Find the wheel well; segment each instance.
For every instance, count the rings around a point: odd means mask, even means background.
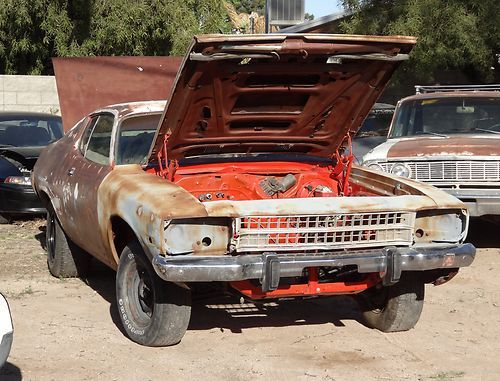
[[[121,218],[117,216],[113,216],[111,219],[111,226],[113,234],[113,242],[118,259],[127,244],[137,238],[132,228]]]
[[[51,206],[51,202],[49,197],[45,192],[41,191],[40,192],[39,194],[38,192],[38,196],[41,201],[43,206],[47,209]]]

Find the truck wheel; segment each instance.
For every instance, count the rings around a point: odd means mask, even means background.
[[[88,254],[71,242],[63,230],[54,212],[50,209],[47,213],[46,234],[47,262],[50,273],[54,276],[59,278],[78,277],[84,276],[88,273],[88,269],[90,265],[91,258]]]
[[[399,282],[392,286],[377,288],[375,287],[364,292],[359,300],[364,319],[369,327],[378,329],[383,332],[391,332],[406,331],[414,327],[418,321],[422,311],[423,306],[425,285],[423,281],[418,275],[418,273],[408,272],[404,272]]]
[[[124,328],[130,339],[142,345],[151,346],[167,346],[176,344],[180,342],[186,331],[189,323],[191,310],[191,298],[190,291],[187,287],[174,283],[163,281],[155,272],[150,262],[137,241],[133,241],[124,248],[121,255],[116,278],[116,291],[118,312]]]

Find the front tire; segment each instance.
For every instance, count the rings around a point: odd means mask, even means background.
[[[124,328],[130,339],[142,345],[149,346],[167,346],[176,344],[180,342],[186,331],[189,323],[191,311],[191,298],[190,291],[186,286],[164,281],[155,273],[150,261],[144,253],[138,242],[133,241],[124,248],[121,255],[116,278],[116,291],[118,312]]]
[[[378,329],[383,332],[393,332],[406,331],[414,327],[419,320],[423,307],[425,289],[425,285],[418,273],[410,272],[404,272],[399,282],[392,286],[384,287],[379,288],[375,287],[364,292],[361,296],[360,304],[365,322],[369,327]]]
[[[50,273],[55,277],[61,278],[78,277],[84,277],[88,272],[91,259],[88,254],[71,242],[63,230],[58,219],[54,211],[50,210],[47,213],[46,236],[47,262]]]

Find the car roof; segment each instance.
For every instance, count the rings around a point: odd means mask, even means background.
[[[7,116],[18,117],[16,116],[37,117],[43,117],[62,118],[60,117],[62,116],[48,113],[37,112],[25,111],[0,111],[0,117]]]
[[[90,115],[94,114],[111,109],[117,111],[120,118],[131,116],[138,114],[151,113],[156,113],[163,112],[167,101],[165,100],[158,100],[154,101],[143,101],[124,103],[110,105],[97,110],[91,113]]]
[[[414,100],[427,99],[445,98],[462,97],[474,97],[483,98],[488,97],[500,98],[500,92],[496,91],[449,91],[447,92],[436,92],[421,94],[417,94],[406,97],[400,100],[403,102]]]

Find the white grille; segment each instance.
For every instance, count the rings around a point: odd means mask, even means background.
[[[235,235],[237,251],[265,251],[330,250],[349,248],[361,248],[391,245],[400,245],[409,246],[412,241],[412,233],[416,214],[405,212],[387,212],[385,213],[351,214],[343,214],[312,216],[252,216],[236,219]]]
[[[455,181],[466,182],[489,181],[500,182],[500,161],[419,161],[415,162],[404,162],[411,170],[411,178],[421,181]],[[383,163],[382,168],[389,173],[395,163]]]

